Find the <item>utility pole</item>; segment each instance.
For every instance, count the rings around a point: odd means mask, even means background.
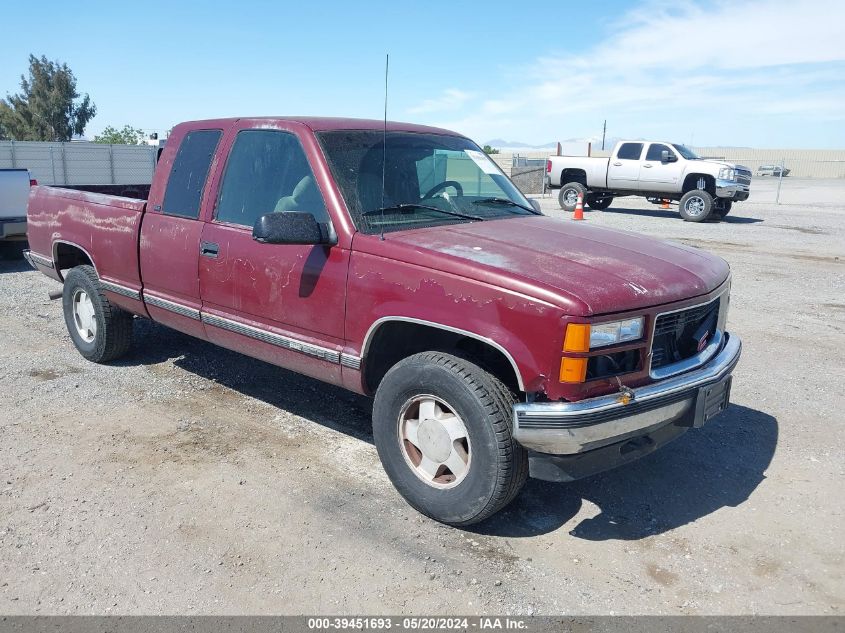
[[[606,120],[604,120],[602,138],[602,144],[601,149],[605,151],[605,145],[606,125]]]

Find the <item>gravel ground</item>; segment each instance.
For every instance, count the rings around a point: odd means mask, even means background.
[[[843,424],[845,365],[845,181],[785,180],[782,206],[773,205],[775,180],[755,180],[753,201],[736,206],[725,223],[691,224],[640,199],[621,199],[608,211],[586,213],[589,222],[676,240],[715,252],[732,263],[734,277],[730,327],[744,339],[744,357],[735,374],[732,405],[726,414],[633,465],[568,485],[533,481],[507,510],[471,531],[444,527],[418,515],[393,490],[380,467],[369,430],[369,400],[204,343],[142,320],[136,323],[135,353],[110,367],[87,363],[75,352],[64,328],[60,305],[45,296],[58,285],[17,262],[0,262],[0,310],[5,338],[0,360],[0,614],[330,613],[517,614],[841,614],[845,604],[843,576]],[[553,198],[541,202],[548,213],[563,216]]]

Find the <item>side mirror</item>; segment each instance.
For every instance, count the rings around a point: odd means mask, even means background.
[[[255,222],[252,235],[253,239],[261,243],[276,244],[296,244],[300,245],[317,244],[330,244],[334,243],[329,234],[328,228],[318,223],[312,214],[299,212],[274,212],[260,216]]]
[[[664,163],[676,162],[678,158],[667,150],[661,150],[661,161]]]
[[[529,199],[529,201],[531,205],[538,213],[542,212],[540,203],[538,200],[534,199]]]

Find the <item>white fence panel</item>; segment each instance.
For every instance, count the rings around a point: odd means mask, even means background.
[[[152,180],[158,148],[153,146],[106,145],[93,143],[63,143],[20,141],[0,141],[0,168],[27,168],[39,183],[60,185],[103,184],[149,184]]]

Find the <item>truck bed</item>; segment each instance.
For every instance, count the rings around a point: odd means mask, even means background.
[[[607,186],[607,176],[609,161],[608,157],[553,156],[549,159],[551,163],[551,184],[556,187],[560,186],[574,178],[567,179],[561,177],[566,170],[580,170],[586,174],[586,181],[590,187],[599,187],[603,188]]]
[[[71,188],[44,186],[35,186],[30,191],[28,214],[28,237],[31,251],[37,261],[40,257],[46,263],[38,268],[53,278],[62,282],[62,270],[78,263],[74,260],[63,260],[63,244],[73,244],[89,253],[97,249],[96,271],[105,283],[118,280],[120,284],[140,290],[141,286],[138,255],[138,243],[141,220],[146,207],[146,199],[134,198],[82,190],[84,187]],[[146,195],[150,187],[120,185],[120,193],[130,193],[130,188],[140,194]],[[103,185],[95,185],[91,188],[103,189]]]

